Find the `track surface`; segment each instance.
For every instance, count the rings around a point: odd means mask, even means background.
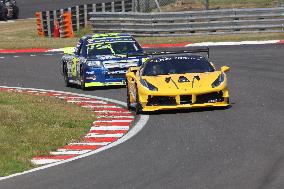
[[[20,13],[19,18],[31,18],[35,17],[35,12],[37,11],[41,11],[46,10],[44,11],[51,10],[55,10],[59,8],[66,8],[72,6],[86,4],[98,3],[105,2],[109,2],[113,0],[71,0],[73,1],[67,0],[40,0],[42,1],[34,0],[18,0],[17,3],[20,9]]]
[[[164,189],[209,189],[281,189],[284,185],[284,129],[283,125],[284,107],[284,61],[284,46],[276,45],[267,45],[263,46],[227,47],[212,47],[210,52],[212,61],[216,62],[216,66],[227,65],[232,66],[229,81],[231,95],[232,107],[226,110],[175,112],[162,112],[151,115],[148,123],[140,133],[130,140],[114,148],[89,157],[48,169],[6,180],[0,182],[0,189],[39,189],[68,189],[72,188],[93,189],[131,189],[135,188]],[[78,88],[64,88],[62,78],[59,73],[59,65],[60,55],[46,56],[40,54],[34,58],[24,54],[15,58],[14,55],[6,55],[0,62],[0,85],[19,86],[81,92]],[[103,89],[84,92],[85,93],[125,101],[125,87],[116,89]]]

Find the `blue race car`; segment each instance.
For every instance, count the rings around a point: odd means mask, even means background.
[[[144,52],[140,45],[133,37],[128,34],[108,33],[110,34],[97,34],[87,35],[81,38],[75,48],[65,48],[63,57],[61,58],[62,72],[65,82],[65,86],[69,87],[72,84],[77,84],[84,90],[88,87],[119,85],[125,85],[125,74],[128,68],[142,65],[142,57],[138,55],[144,53]]]

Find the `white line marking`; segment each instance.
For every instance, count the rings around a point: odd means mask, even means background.
[[[53,163],[61,161],[64,161],[61,159],[33,159],[31,160],[32,164],[37,165],[41,165]]]
[[[227,46],[244,45],[259,45],[270,44],[274,44],[280,41],[278,40],[270,40],[266,41],[249,41],[233,42],[206,42],[190,44],[186,45],[186,47],[193,46]]]
[[[4,180],[18,176],[26,174],[45,169],[59,165],[70,162],[75,160],[84,158],[95,154],[104,151],[120,144],[128,140],[134,136],[140,131],[141,131],[146,124],[149,119],[149,115],[141,115],[139,119],[129,132],[126,133],[123,137],[108,145],[92,151],[82,155],[76,156],[76,157],[61,161],[46,165],[26,171],[19,173],[13,174],[9,176],[4,177],[0,177],[0,180]],[[100,97],[96,96],[86,95],[80,95],[85,97],[94,98],[107,101],[121,105],[125,107],[126,107],[126,103],[117,100]],[[18,89],[23,90],[23,89],[43,91],[46,92],[60,92],[66,94],[75,95],[79,95],[81,94],[75,94],[75,93],[59,91],[49,90],[40,89],[28,88],[13,87],[14,89]],[[5,88],[12,88],[10,87],[4,86],[0,86],[0,87]],[[129,121],[128,119],[127,122]]]
[[[10,20],[6,21],[0,21],[0,24],[6,24],[16,22],[13,20]]]
[[[102,101],[93,100],[93,101],[88,100],[84,101],[81,101],[77,100],[79,101],[73,100],[67,100],[67,102],[72,103],[85,103],[94,104],[92,103],[97,104],[108,104],[106,102]]]
[[[64,48],[60,48],[58,49],[51,49],[47,51],[49,52],[63,52],[64,50]]]
[[[85,105],[80,107],[89,108],[116,108],[118,107],[113,105],[113,106],[108,105],[110,106],[102,105]]]
[[[103,123],[108,122],[106,123],[117,122],[123,123],[128,122],[126,123],[131,122],[134,120],[96,120],[98,121],[94,121],[93,124],[98,123]]]
[[[55,152],[50,152],[51,155],[79,155],[87,153],[93,150],[69,150],[61,149]]]
[[[6,57],[0,57],[0,59],[4,59]]]
[[[70,99],[74,99],[73,100],[77,99],[81,99],[90,100],[91,98],[82,97],[78,96],[69,96],[64,98],[72,100]],[[62,98],[64,97],[60,97],[58,98]]]
[[[105,134],[93,133],[89,133],[84,137],[89,138],[119,138],[123,136],[124,135],[123,133],[111,134]]]
[[[134,118],[134,116],[123,116],[111,115],[105,114],[107,115],[97,115],[97,118]]]
[[[82,142],[80,143],[70,143],[70,145],[80,145],[80,146],[84,145],[88,146],[88,145],[92,146],[96,146],[96,145],[100,146],[104,146],[109,144],[112,142]]]
[[[90,131],[101,131],[103,130],[108,131],[123,130],[129,130],[129,126],[94,126],[92,127],[91,127]]]
[[[93,112],[100,113],[113,113],[126,114],[127,113],[128,114],[130,113],[126,111],[122,111],[108,110],[93,110]]]
[[[58,97],[60,96],[63,97],[67,97],[63,95],[65,94],[55,93],[54,93],[50,95]]]

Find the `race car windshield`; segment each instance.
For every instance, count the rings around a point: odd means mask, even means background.
[[[91,44],[87,45],[88,49],[87,50],[88,57],[100,55],[106,55],[125,54],[129,54],[142,53],[142,50],[140,46],[135,42],[117,42],[113,43],[109,43],[95,44]]]
[[[142,73],[143,76],[154,76],[161,75],[176,74],[197,73],[212,72],[215,70],[214,69],[210,63],[204,58],[199,56],[195,56],[189,57],[183,56],[185,57],[170,57],[156,58],[149,61],[145,66]]]

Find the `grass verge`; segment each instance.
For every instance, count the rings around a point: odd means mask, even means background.
[[[0,172],[0,176],[6,176],[15,173],[24,171],[34,167],[33,166],[30,161],[34,156],[47,155],[52,151],[69,143],[77,141],[82,138],[84,134],[88,131],[92,123],[95,119],[94,114],[87,110],[77,106],[68,103],[63,100],[49,97],[29,95],[30,94],[22,94],[14,92],[8,92],[0,91]]]
[[[209,9],[213,10],[220,9],[229,9],[238,8],[236,9],[245,8],[270,8],[277,7],[283,5],[284,5],[284,0],[209,0]],[[161,3],[161,7],[162,11],[167,11],[165,12],[174,11],[187,11],[204,10],[205,8],[205,0],[180,0],[179,3],[174,3],[167,5],[163,6]],[[154,9],[155,13],[158,9]]]
[[[56,38],[38,37],[36,28],[36,24],[35,19],[28,19],[26,20],[18,20],[13,23],[9,23],[1,24],[0,31],[0,37],[1,35],[0,44],[0,49],[12,49],[35,48],[60,48],[68,46],[75,46],[80,37],[87,33],[91,33],[91,28],[89,27],[79,31],[75,33],[75,38],[69,39]],[[191,42],[206,42],[229,41],[234,41],[257,40],[270,40],[274,39],[276,40],[280,39],[284,39],[284,33],[260,33],[256,34],[245,34],[223,35],[208,35],[194,36],[172,37],[137,37],[136,39],[142,44],[151,44],[168,43]]]

